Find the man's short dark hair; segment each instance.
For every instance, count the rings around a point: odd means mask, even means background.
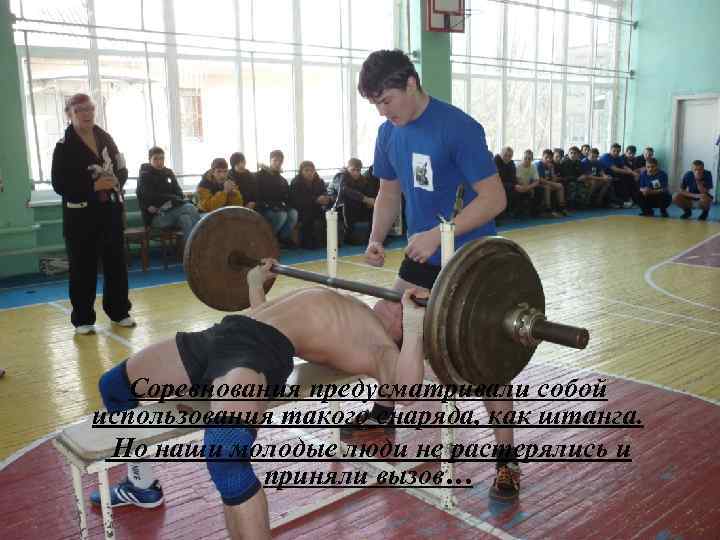
[[[362,169],[363,166],[361,160],[358,158],[351,158],[348,160],[347,167],[348,169],[353,168]]]
[[[580,153],[580,149],[576,146],[572,146],[569,148],[569,152],[575,151],[576,152]]]
[[[549,155],[551,158],[553,155],[553,151],[549,149],[545,149],[542,151],[542,155],[543,159],[546,155]]]
[[[236,152],[231,155],[229,159],[231,169],[232,168],[234,168],[237,163],[241,162],[245,163],[246,161],[244,154],[240,152]]]
[[[655,158],[651,157],[646,159],[646,165],[651,165],[651,164],[656,166],[658,165],[658,161]]]
[[[654,149],[652,147],[648,146],[646,147],[645,147],[644,151],[648,151],[648,150],[654,154]]]
[[[153,156],[157,155],[159,154],[164,156],[164,150],[160,147],[158,146],[154,146],[149,149],[148,154],[148,159],[151,160]]]
[[[635,145],[628,145],[626,148],[626,152],[628,151],[633,153],[633,154],[637,153],[637,149]]]
[[[613,149],[617,148],[618,150],[622,150],[622,148],[620,144],[618,143],[614,143],[611,145],[611,149]]]
[[[422,90],[419,76],[411,60],[403,51],[397,50],[381,50],[371,53],[363,63],[359,77],[358,90],[362,98],[376,98],[389,89],[399,89],[405,91],[409,78],[414,77],[417,83],[418,90]]]
[[[284,160],[284,155],[282,151],[280,150],[274,150],[272,151],[271,151],[269,156],[271,160],[276,157],[282,159],[280,160]]]
[[[590,152],[591,154],[594,153],[599,155],[599,149],[596,147],[594,147],[590,149]]]
[[[701,160],[694,160],[692,163],[693,166],[702,167],[704,168],[704,162]]]
[[[581,149],[583,148],[587,148],[589,150],[591,149],[590,145],[586,143],[584,144],[582,144]]]
[[[227,161],[223,158],[219,157],[221,158],[216,158],[212,160],[211,167],[213,169],[224,170],[228,170],[228,165]]]

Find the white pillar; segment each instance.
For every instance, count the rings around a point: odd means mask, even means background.
[[[328,276],[333,277],[337,276],[338,239],[337,233],[338,229],[338,213],[333,209],[326,211],[327,235],[327,270]]]
[[[446,265],[454,253],[454,236],[455,226],[453,222],[442,221],[440,225],[441,241],[441,266]],[[450,459],[450,450],[455,441],[454,428],[441,427],[442,449],[441,457],[444,459]],[[451,489],[445,489],[443,492],[442,501],[443,507],[447,509],[453,509],[456,505],[456,499]],[[441,462],[441,469],[444,473],[443,478],[444,481],[451,480],[453,486],[455,484],[454,469],[454,464],[447,462]],[[448,400],[443,406],[443,410],[447,418],[456,407],[455,400]]]

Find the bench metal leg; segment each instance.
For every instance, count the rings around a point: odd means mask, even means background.
[[[78,467],[73,464],[70,464],[73,486],[78,513],[79,525],[82,539],[84,540],[88,539],[87,521],[83,493],[81,476],[81,472]]]
[[[450,451],[455,442],[455,435],[453,427],[441,427],[442,449],[442,458],[447,459],[451,458]],[[455,480],[455,475],[454,464],[443,460],[441,463],[441,470],[444,472],[443,479],[446,483],[450,479],[450,484],[454,486]],[[450,510],[456,507],[456,498],[452,489],[444,489],[442,496],[442,505],[445,510]],[[443,410],[445,414],[446,419],[452,411],[456,409],[455,400],[450,400],[443,404]]]
[[[101,499],[101,505],[105,538],[107,540],[114,538],[114,531],[112,519],[112,513],[111,500],[109,486],[108,470],[106,468],[102,468],[98,473],[99,485],[99,491]]]

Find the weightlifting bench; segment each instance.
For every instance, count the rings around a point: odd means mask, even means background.
[[[92,429],[92,416],[87,416],[82,420],[66,428],[52,441],[54,445],[70,466],[82,540],[88,538],[87,520],[81,480],[82,474],[98,474],[105,539],[115,539],[110,502],[109,468],[127,464],[123,462],[106,462],[105,460],[112,457],[116,447],[116,437],[135,438],[136,443],[141,443],[149,446],[160,443],[188,443],[198,439],[201,435],[202,429],[170,427],[144,428]],[[308,397],[312,384],[336,384],[354,381],[358,378],[330,368],[296,360],[295,368],[287,384],[300,386],[300,397]],[[178,405],[184,404],[202,413],[209,411],[210,402],[173,400],[162,403],[154,403],[143,408],[153,417],[153,412],[177,411]],[[277,407],[288,401],[271,401],[270,408]],[[339,430],[334,429],[335,442],[339,444]],[[331,406],[339,410],[339,401],[330,401]],[[312,508],[305,513],[317,510]]]

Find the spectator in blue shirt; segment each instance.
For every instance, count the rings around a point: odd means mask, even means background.
[[[647,158],[645,170],[641,173],[639,184],[639,189],[640,193],[639,202],[642,210],[640,216],[654,216],[654,208],[659,208],[661,213],[662,217],[668,217],[667,208],[670,204],[672,199],[668,189],[668,178],[666,173],[658,168],[658,164],[656,158]]]
[[[620,155],[621,147],[618,143],[614,143],[611,147],[610,152],[603,155],[600,160],[604,167],[606,172],[613,178],[614,188],[617,195],[624,203],[625,208],[631,208],[637,200],[638,194],[638,187],[639,173],[628,167],[625,162],[625,157]]]
[[[591,148],[588,157],[582,160],[581,164],[584,177],[588,179],[591,183],[591,193],[590,202],[592,206],[601,207],[605,206],[605,201],[607,197],[612,207],[616,209],[620,207],[615,200],[614,192],[612,192],[611,179],[605,172],[603,165],[599,160],[599,150],[596,148]]]
[[[702,211],[698,219],[704,221],[707,219],[711,203],[713,198],[709,191],[713,188],[712,176],[710,172],[704,169],[704,163],[700,160],[695,160],[692,164],[692,170],[685,173],[682,179],[681,187],[681,191],[675,194],[674,201],[676,205],[683,209],[682,219],[688,219],[691,215],[693,206],[700,207]]]

